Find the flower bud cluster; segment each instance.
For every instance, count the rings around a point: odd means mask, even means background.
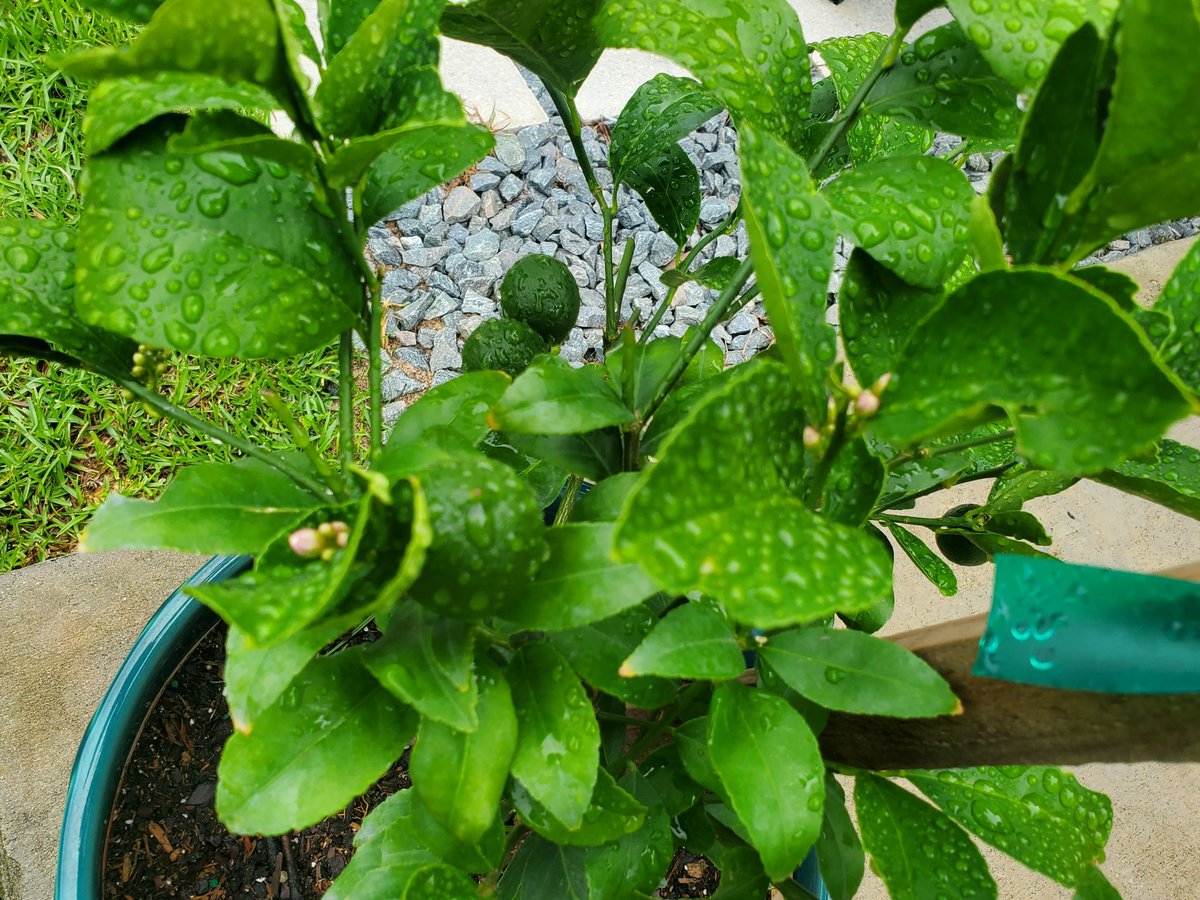
[[[305,559],[320,559],[327,562],[332,560],[338,549],[347,548],[349,541],[349,526],[344,521],[334,521],[321,524],[314,528],[301,528],[289,535],[288,543],[291,550],[298,556]]]

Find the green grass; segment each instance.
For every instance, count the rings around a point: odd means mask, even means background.
[[[138,404],[125,404],[115,386],[90,373],[20,360],[0,359],[0,568],[0,572],[70,551],[91,510],[111,491],[153,497],[181,466],[199,460],[230,459],[229,451],[169,421],[152,419]],[[57,73],[48,60],[85,46],[126,41],[134,32],[130,27],[82,9],[75,0],[0,0],[0,216],[74,220],[80,212],[76,184],[82,163],[81,126],[87,88]],[[269,386],[285,399],[324,453],[335,451],[336,405],[319,387],[336,371],[335,354],[326,352],[276,363],[244,363],[172,358],[179,367],[166,375],[163,383],[175,402],[267,447],[284,447],[289,441],[258,392]]]

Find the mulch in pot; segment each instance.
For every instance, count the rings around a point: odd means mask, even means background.
[[[353,856],[352,840],[363,818],[392,793],[409,787],[406,752],[383,778],[341,812],[309,828],[284,837],[249,837],[230,834],[219,821],[213,808],[220,751],[233,730],[222,691],[225,628],[220,625],[197,646],[167,686],[149,716],[124,773],[110,827],[102,896],[116,900],[221,900],[250,897],[278,900],[313,900],[322,896]],[[669,869],[667,884],[657,895],[664,898],[710,897],[720,880],[716,868],[706,859],[681,849]]]

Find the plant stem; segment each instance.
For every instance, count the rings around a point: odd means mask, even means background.
[[[883,73],[894,64],[900,53],[908,28],[898,26],[892,33],[868,74],[838,118],[831,126],[824,139],[808,162],[809,172],[815,172],[828,156],[838,141],[847,134],[857,118],[860,108]]]
[[[614,185],[614,203],[610,206],[599,183],[582,141],[580,116],[574,100],[546,84],[547,90],[564,124],[585,180],[599,207],[603,223],[603,249],[605,268],[605,281],[606,321],[604,339],[606,347],[615,341],[618,333],[620,301],[616,295],[613,259],[613,222],[616,190]]]
[[[499,631],[481,624],[476,624],[475,629],[476,634],[495,644],[506,647],[512,646],[508,637]]]
[[[900,465],[918,459],[928,459],[1013,438],[1015,433],[1013,429],[1007,429],[1001,432],[970,439],[956,443],[924,448],[899,454],[888,462],[888,469],[894,469]]]
[[[365,337],[369,361],[368,375],[370,400],[369,409],[370,437],[370,450],[372,459],[380,453],[383,445],[382,435],[383,431],[382,366],[382,349],[383,305],[379,280],[373,272],[371,280],[367,285],[368,301],[370,308],[370,322],[369,333]]]
[[[633,254],[635,247],[632,238],[626,241],[621,260],[617,272],[615,286],[615,306],[619,310],[623,301],[630,272]]]
[[[643,344],[648,343],[666,312],[671,306],[678,290],[678,286],[672,285],[669,289],[642,330],[639,342]]]
[[[327,499],[331,493],[330,487],[293,468],[282,460],[256,445],[221,428],[213,423],[198,418],[127,376],[115,380],[145,404],[163,415],[207,436],[215,442],[230,446],[286,475],[296,483],[322,499]]]
[[[354,445],[353,374],[352,370],[353,356],[352,329],[341,334],[339,345],[339,454],[343,469],[348,470],[354,462]]]
[[[730,316],[735,315],[762,293],[760,287],[756,284],[741,295],[730,309]]]
[[[950,527],[974,530],[974,524],[965,517],[951,517],[931,518],[901,515],[880,514],[876,517],[885,522],[894,522],[898,524],[906,524],[924,527],[934,530]]]
[[[309,436],[299,424],[288,406],[276,392],[269,390],[264,390],[259,393],[287,430],[298,448],[303,452],[314,468],[339,495],[343,499],[348,499],[342,487],[338,484],[333,471],[317,450]]]
[[[702,349],[716,325],[724,319],[730,307],[753,271],[752,260],[746,259],[742,264],[730,282],[710,307],[699,327],[692,332],[686,344],[641,414],[642,422],[648,421],[673,389],[686,370],[693,357]]]
[[[643,728],[650,724],[650,720],[635,718],[635,717],[599,711],[596,714],[597,719],[617,723]]]
[[[707,682],[693,682],[681,691],[663,712],[643,733],[616,762],[611,770],[615,773],[622,771],[626,765],[652,746],[655,741],[670,728],[681,710],[699,693],[707,687]]]
[[[554,519],[554,525],[561,525],[568,522],[583,483],[583,477],[573,474],[569,479]]]
[[[819,508],[825,485],[834,463],[846,443],[847,431],[847,410],[844,405],[836,414],[833,433],[824,453],[817,465],[807,491],[806,502],[811,509],[815,510]]]

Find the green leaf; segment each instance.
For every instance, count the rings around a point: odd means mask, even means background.
[[[901,119],[870,115],[860,115],[845,137],[854,162],[859,165],[880,157],[923,154],[932,146],[933,134],[929,129]],[[887,43],[887,37],[877,32],[829,39],[816,44],[816,49],[829,67],[836,90],[838,104],[845,109],[870,72]]]
[[[642,410],[647,406],[682,353],[682,341],[673,337],[663,337],[643,344],[637,342],[621,343],[606,355],[605,365],[610,377],[611,384],[622,387],[626,393],[632,393],[634,409]],[[626,367],[632,365],[632,372],[627,374]],[[625,387],[629,381],[632,385],[632,389]]]
[[[74,230],[64,224],[31,220],[0,219],[0,239],[5,251],[0,257],[0,335],[41,339],[98,370],[116,376],[128,376],[136,346],[125,338],[81,323],[73,306],[75,293],[76,237]]]
[[[1193,518],[1200,518],[1200,450],[1165,438],[1158,446],[1156,459],[1129,459],[1112,468],[1091,477],[1095,480],[1133,495],[1142,497]]]
[[[888,522],[888,529],[907,556],[921,572],[940,592],[944,596],[954,596],[958,590],[957,578],[953,570],[920,539],[895,522]]]
[[[1152,310],[1168,316],[1172,319],[1172,330],[1168,337],[1160,343],[1159,351],[1162,358],[1189,388],[1194,393],[1200,393],[1200,340],[1196,339],[1200,331],[1200,246],[1193,245],[1167,281]]]
[[[362,667],[360,653],[349,651],[312,661],[276,702],[259,716],[256,728],[248,734],[234,733],[226,744],[219,765],[216,805],[221,821],[235,832],[246,834],[280,834],[308,826],[339,811],[381,777],[404,750],[416,727],[416,716],[384,690]]]
[[[770,885],[759,857],[749,847],[736,845],[728,847],[717,845],[720,852],[717,856],[721,877],[717,890],[713,895],[714,900],[757,900],[768,893]]]
[[[474,635],[472,627],[466,623],[439,618],[416,603],[409,602],[399,606],[389,618],[384,636],[369,646],[364,653],[364,664],[386,689],[419,712],[424,720],[431,719],[462,731],[474,731],[479,724],[476,708],[478,692],[474,675]]]
[[[500,438],[530,457],[543,460],[562,471],[563,477],[555,485],[547,504],[557,496],[567,473],[594,480],[601,480],[621,472],[623,464],[623,436],[615,426],[585,433],[565,435],[542,435],[505,433]]]
[[[370,14],[380,5],[380,0],[317,0],[320,28],[326,57],[331,58],[341,51]]]
[[[680,759],[688,776],[698,784],[717,793],[723,792],[723,787],[714,769],[709,755],[708,738],[708,716],[701,716],[689,720],[676,727],[675,736]]]
[[[775,138],[745,127],[740,134],[739,152],[743,181],[743,207],[757,280],[776,340],[805,397],[805,408],[811,421],[823,421],[826,404],[826,374],[835,357],[834,329],[826,322],[828,281],[832,271],[834,239],[832,215],[826,200],[817,193],[804,161]]]
[[[825,777],[826,794],[820,835],[815,845],[821,876],[832,900],[851,900],[857,891],[865,871],[864,851],[857,832],[846,808],[844,791],[834,776],[828,772]]]
[[[148,22],[158,7],[162,5],[163,0],[84,0],[84,5],[99,12],[119,18],[142,23]]]
[[[1067,489],[1076,483],[1077,479],[1042,470],[1018,467],[1006,473],[996,480],[992,487],[986,504],[980,511],[985,514],[1016,511],[1030,500],[1059,493]]]
[[[574,830],[580,827],[596,784],[599,755],[599,729],[585,690],[561,654],[547,643],[531,643],[524,646],[509,662],[507,672],[519,721],[518,738],[511,773],[547,811],[567,829]]]
[[[478,895],[478,885],[466,875],[448,866],[436,863],[417,868],[406,866],[382,867],[363,872],[355,882],[353,889],[354,900],[474,900]],[[350,894],[339,894],[349,898]]]
[[[303,560],[289,547],[289,531],[303,527],[311,527],[337,518],[339,511],[329,510],[317,511],[295,522],[273,540],[257,558],[253,569],[230,581],[189,587],[186,592],[214,610],[226,621],[242,630],[256,647],[265,647],[285,640],[317,620],[339,602],[368,574],[367,567],[354,565],[368,527],[371,499],[361,501],[351,527],[348,547],[336,550],[332,559]]]
[[[925,33],[904,49],[895,65],[885,71],[861,108],[862,113],[903,118],[924,126],[968,137],[1015,139],[1020,121],[1016,90],[994,72],[957,23],[949,23]]]
[[[1004,236],[1014,263],[1057,263],[1067,258],[1075,248],[1081,218],[1065,216],[1062,198],[1069,196],[1088,174],[1098,150],[1100,105],[1099,62],[1104,49],[1094,28],[1087,26],[1070,35],[1055,58],[1043,87],[1038,91],[1025,122],[1011,167],[1004,203]]]
[[[435,29],[446,0],[381,0],[369,14],[338,53],[332,56],[314,97],[318,120],[324,132],[344,140],[402,124],[393,117],[425,116],[431,102],[437,111],[447,109],[439,79],[421,73],[438,64],[439,50]]]
[[[678,144],[672,144],[660,155],[625,173],[625,182],[640,195],[658,226],[681,247],[696,229],[699,218],[701,195],[699,172],[687,153]]]
[[[645,820],[639,829],[603,846],[594,847],[588,851],[585,866],[589,900],[627,900],[631,897],[652,892],[659,883],[671,861],[674,851],[674,844],[670,821],[666,813],[655,805],[645,814]],[[636,788],[636,783],[646,784],[635,772],[622,779],[623,786]]]
[[[494,826],[516,744],[518,724],[510,688],[502,673],[484,657],[480,656],[476,676],[478,690],[477,713],[479,726],[474,732],[464,732],[428,718],[422,719],[410,762],[413,790],[432,818],[460,842],[470,844],[480,840]]]
[[[1184,85],[1200,79],[1200,58],[1191,50],[1200,43],[1200,14],[1189,0],[1166,0],[1157,3],[1131,2],[1123,4],[1115,41],[1118,64],[1103,136],[1088,184],[1096,189],[1088,204],[1089,212],[1082,248],[1094,246],[1113,236],[1140,226],[1194,214],[1197,210],[1196,196],[1200,186],[1197,165],[1200,155],[1200,114],[1186,92],[1154,90],[1157,80],[1169,76]]]
[[[529,69],[550,87],[573,98],[597,61],[604,46],[596,36],[592,19],[601,5],[600,0],[579,0],[569,9],[570,15],[554,0],[475,0],[467,5],[449,5],[442,16],[441,29],[449,37],[491,47]]]
[[[652,808],[660,807],[669,815],[678,815],[693,806],[700,798],[703,789],[686,774],[676,745],[667,743],[650,754],[639,764],[639,777],[654,795],[652,799],[638,793],[639,798],[649,803],[653,800]]]
[[[866,440],[862,438],[855,438],[847,443],[837,455],[830,472],[821,506],[822,514],[836,522],[853,526],[862,526],[874,509],[884,487],[886,476],[886,469],[883,463],[871,450]]]
[[[1002,406],[1014,420],[1019,451],[1034,465],[1069,475],[1095,472],[1147,447],[1190,408],[1176,385],[1156,361],[1136,326],[1109,298],[1048,271],[1027,269],[982,274],[954,293],[923,325],[919,347],[915,344],[899,368],[873,427],[883,439],[903,445],[994,417],[993,407]],[[1027,323],[1037,320],[1040,327],[1030,330]]]
[[[961,705],[943,678],[924,661],[899,645],[852,630],[828,630],[818,627],[788,631],[773,635],[759,651],[783,681],[802,695],[829,709],[859,714],[906,718],[933,717],[961,712]]]
[[[547,435],[567,435],[591,431],[613,425],[622,425],[633,421],[633,413],[626,408],[599,368],[592,366],[574,368],[561,358],[547,355],[538,357],[513,383],[489,415],[489,423],[494,429],[512,433]]]
[[[619,673],[624,677],[650,675],[701,680],[726,680],[738,677],[746,668],[740,647],[727,621],[711,603],[688,602],[667,614],[623,663]]]
[[[676,688],[673,682],[661,678],[647,677],[624,678],[619,675],[619,667],[657,623],[657,618],[644,604],[629,608],[606,620],[568,631],[551,634],[549,639],[568,661],[573,669],[592,686],[637,708],[655,709],[667,704],[676,694]]]
[[[1146,322],[1141,319],[1142,314],[1156,312],[1139,307],[1136,298],[1140,288],[1136,281],[1129,276],[1100,265],[1093,265],[1072,270],[1071,277],[1089,284],[1112,298],[1122,310],[1132,312],[1154,343],[1150,328],[1146,328]]]
[[[1059,0],[1052,4],[1009,4],[1001,8],[998,4],[973,4],[966,0],[946,0],[956,20],[980,49],[983,56],[994,70],[1018,89],[1033,89],[1045,78],[1057,53],[1065,40],[1087,21],[1086,8],[1094,5],[1093,0]]]
[[[996,533],[955,528],[940,528],[937,533],[942,534],[959,535],[965,537],[988,555],[990,560],[998,554],[1003,554],[1029,556],[1041,558],[1051,558],[1049,554],[1040,551],[1026,543]]]
[[[891,897],[901,900],[918,900],[929,897],[976,898],[997,898],[996,887],[984,859],[965,832],[942,813],[901,788],[875,775],[865,773],[856,777],[855,804],[864,846],[871,857],[872,868],[883,880]]]
[[[181,154],[235,153],[259,160],[272,161],[300,172],[312,171],[317,158],[310,147],[297,141],[281,139],[265,125],[228,110],[200,111],[189,118],[184,131],[169,140],[167,148],[170,153]]]
[[[890,465],[884,493],[877,508],[886,509],[910,503],[913,499],[953,485],[959,481],[976,479],[986,475],[999,475],[1015,464],[1015,443],[1007,434],[1010,424],[1006,421],[984,423],[967,431],[932,440],[926,446],[932,453],[928,456],[918,454],[916,458]],[[976,442],[989,436],[997,439],[958,449],[957,444]],[[875,435],[870,436],[880,453],[884,451]],[[884,455],[893,460],[896,454],[894,449],[888,449]]]
[[[637,472],[623,472],[604,479],[595,484],[587,493],[580,496],[571,517],[572,523],[596,522],[615,522],[639,476]]]
[[[558,900],[590,900],[586,871],[587,850],[579,847],[562,846],[546,840],[537,835],[531,835],[523,842],[498,883],[498,896],[503,900],[545,900],[552,897]]]
[[[1031,513],[1012,510],[990,513],[976,513],[977,519],[988,531],[1009,536],[1042,546],[1049,546],[1052,542],[1044,527]]]
[[[277,93],[284,94],[278,26],[271,4],[239,0],[166,0],[154,13],[148,24],[130,46],[120,48],[97,47],[74,54],[62,64],[68,74],[81,79],[99,81],[110,78],[170,71],[220,77],[230,83],[247,82],[275,88]]]
[[[377,222],[399,207],[452,179],[488,154],[494,142],[490,132],[472,125],[456,123],[418,128],[398,135],[386,151],[375,158],[366,174],[362,189],[364,220],[371,223]]]
[[[122,143],[119,149],[91,159],[87,168],[86,205],[79,230],[76,308],[85,322],[137,338],[141,342],[214,357],[284,357],[319,347],[355,320],[351,305],[360,291],[357,271],[314,184],[302,175],[238,154],[173,155],[163,151],[168,138],[178,131],[178,124],[161,119]],[[137,181],[146,185],[131,202],[128,185]]]
[[[306,67],[311,65],[320,70],[323,66],[323,57],[309,28],[305,9],[301,7],[299,0],[270,0],[280,25],[280,36],[289,75],[296,85],[307,94],[311,85],[311,80],[306,71]]]
[[[712,765],[728,795],[730,803],[772,881],[788,877],[819,836],[825,796],[824,769],[816,739],[801,716],[779,697],[735,683],[724,683],[716,689],[708,719],[708,750]]]
[[[392,429],[385,447],[373,466],[375,470],[387,471],[411,453],[410,445],[431,439],[435,435],[440,438],[451,436],[465,447],[475,446],[490,432],[486,423],[488,410],[500,399],[512,380],[500,372],[485,371],[464,374],[424,393],[415,404],[407,409]]]
[[[690,281],[719,292],[727,287],[740,267],[741,261],[734,257],[718,257],[690,272],[685,272],[679,269],[671,269],[662,273],[661,281],[668,286],[681,286]]]
[[[548,553],[542,510],[530,489],[511,469],[478,453],[452,455],[417,474],[428,500],[433,537],[424,569],[410,592],[415,599],[442,614],[471,620],[502,612],[512,598],[524,590]]]
[[[655,586],[635,563],[614,563],[610,557],[615,526],[610,523],[574,523],[549,529],[545,535],[551,552],[532,582],[499,613],[505,619],[524,629],[546,631],[563,631],[606,619],[643,600],[655,592]]]
[[[729,111],[738,126],[750,125],[785,138],[797,135],[806,116],[811,85],[806,45],[796,13],[785,0],[607,0],[596,18],[596,28],[605,46],[637,48],[669,58],[691,72]]]
[[[323,501],[274,468],[251,458],[228,463],[204,463],[183,469],[156,501],[147,501],[111,494],[92,518],[81,540],[81,550],[92,551],[120,549],[170,549],[189,553],[254,554],[299,517],[323,505]],[[304,457],[295,452],[284,456],[291,466],[307,469]]]
[[[220,76],[164,71],[143,76],[112,79],[101,82],[90,93],[83,128],[88,154],[93,156],[109,149],[119,140],[140,126],[166,113],[198,109],[217,109],[270,111],[278,105],[269,92],[258,86],[244,82],[231,83]]]
[[[616,182],[622,182],[626,173],[636,171],[642,166],[658,159],[681,139],[723,110],[721,103],[695,80],[662,73],[644,83],[636,90],[625,106],[612,129],[609,153],[609,164]]]
[[[906,771],[903,775],[961,826],[1031,869],[1042,873],[1067,886],[1075,885],[1091,865],[1104,860],[1104,849],[1112,824],[1112,804],[1106,796],[1080,787],[1074,776],[1057,768],[1008,766],[936,771]]]
[[[945,0],[897,0],[895,11],[895,20],[898,25],[907,29],[913,25],[927,13],[944,5]]]
[[[937,157],[881,159],[853,169],[830,183],[824,190],[838,228],[853,243],[909,284],[930,289],[939,288],[959,267],[968,251],[968,224],[974,191],[958,169]]]
[[[786,370],[774,361],[764,360],[738,367],[740,371],[704,397],[662,448],[659,461],[645,472],[617,527],[616,552],[619,559],[639,562],[663,590],[683,594],[696,589],[719,600],[734,620],[766,628],[819,619],[833,612],[863,609],[891,593],[890,559],[868,535],[811,513],[796,497],[803,484],[803,412]],[[734,498],[694,488],[700,482],[741,485]],[[761,459],[772,459],[772,466],[758,465]]]
[[[514,808],[522,822],[544,837],[560,845],[597,846],[618,840],[638,830],[645,819],[647,808],[628,793],[617,785],[611,774],[599,768],[587,813],[576,828],[568,828],[559,821],[517,781],[511,793]]]
[[[1076,890],[1073,896],[1074,900],[1121,900],[1120,894],[1108,881],[1104,875],[1098,868],[1093,866],[1086,871],[1076,886]]]
[[[910,340],[917,331],[920,323],[944,302],[945,296],[941,290],[927,290],[907,284],[860,248],[854,248],[848,262],[839,296],[839,318],[843,343],[852,368],[860,383],[870,385],[886,374],[895,371]]]

